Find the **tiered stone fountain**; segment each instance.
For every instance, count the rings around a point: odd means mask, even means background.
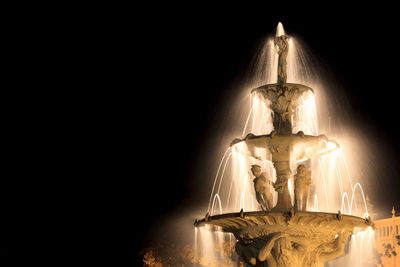
[[[292,133],[293,123],[296,119],[294,111],[304,100],[313,95],[313,90],[305,85],[286,83],[286,61],[289,45],[288,38],[285,34],[275,38],[275,45],[278,56],[278,82],[274,84],[269,84],[256,88],[252,92],[260,95],[273,112],[273,120],[274,130],[269,134],[256,136],[252,134],[247,135],[244,139],[235,139],[231,144],[231,149],[237,149],[248,156],[263,160],[268,160],[272,162],[276,171],[276,182],[272,185],[278,193],[278,200],[275,207],[264,206],[264,211],[230,213],[212,216],[206,215],[203,219],[195,221],[195,227],[200,227],[206,224],[220,227],[222,231],[231,233],[237,238],[236,251],[240,258],[249,266],[323,266],[324,262],[334,259],[343,255],[346,242],[355,229],[366,230],[373,225],[370,219],[336,213],[311,212],[306,210],[310,179],[310,172],[306,170],[305,165],[298,165],[298,162],[309,161],[318,156],[329,153],[338,148],[338,144],[323,135],[318,136],[306,135],[302,132]],[[294,191],[295,199],[292,205],[288,185],[288,180],[293,177],[296,181]],[[297,174],[293,173],[297,164]],[[261,202],[262,198],[256,197]]]

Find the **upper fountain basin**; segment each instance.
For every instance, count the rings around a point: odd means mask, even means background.
[[[252,134],[247,135],[244,139],[236,139],[231,143],[231,147],[235,150],[253,157],[260,160],[269,160],[278,161],[282,160],[294,163],[308,159],[315,156],[327,154],[339,148],[339,146],[336,141],[330,140],[324,135],[316,136],[306,135],[302,132],[298,132],[297,134],[288,134],[284,135],[278,134],[275,131],[270,134],[257,136]]]
[[[287,83],[283,84],[267,84],[259,87],[252,90],[251,93],[256,93],[261,95],[265,101],[267,101],[271,109],[276,113],[282,116],[286,112],[290,112],[297,107],[314,94],[313,89],[307,86],[299,84],[291,83]]]

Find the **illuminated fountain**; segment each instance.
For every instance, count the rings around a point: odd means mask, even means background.
[[[312,105],[311,109],[315,111],[314,92],[310,87],[300,84],[287,82],[288,67],[287,58],[290,48],[290,39],[285,34],[280,24],[273,42],[277,56],[277,82],[260,86],[251,91],[258,106],[251,109],[263,108],[261,119],[271,126],[264,129],[269,132],[258,135],[250,133],[243,138],[232,140],[230,147],[225,153],[219,167],[211,195],[207,214],[203,219],[195,221],[195,227],[203,228],[220,233],[232,233],[237,241],[235,248],[238,255],[248,266],[323,266],[324,262],[337,258],[344,254],[344,249],[350,235],[369,230],[373,225],[366,210],[362,217],[352,215],[355,191],[361,184],[351,185],[351,202],[348,193],[343,191],[343,185],[339,182],[341,201],[336,201],[337,212],[322,212],[318,205],[318,194],[310,195],[310,187],[318,183],[318,179],[324,179],[326,202],[330,201],[325,177],[314,178],[315,165],[321,169],[318,176],[335,172],[335,169],[323,164],[323,157],[328,157],[340,151],[339,144],[323,135],[318,135],[317,127],[312,125],[300,130],[304,124],[303,113]],[[220,196],[223,174],[216,189],[216,183],[220,169],[224,173],[229,159],[232,155],[236,163],[233,167],[232,174],[239,178],[230,184],[227,198],[229,203],[235,193],[234,207],[230,211],[240,211],[224,213]],[[249,171],[254,175],[254,191],[250,186],[248,176]],[[251,208],[246,208],[245,202],[246,196],[251,199]],[[216,207],[221,212],[214,216]],[[235,182],[236,193],[232,189]]]

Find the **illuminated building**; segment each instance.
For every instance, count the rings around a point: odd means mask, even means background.
[[[400,243],[400,216],[396,216],[394,206],[392,212],[392,217],[375,221],[375,236],[376,246],[377,250],[380,255],[381,262],[377,266],[400,266]]]

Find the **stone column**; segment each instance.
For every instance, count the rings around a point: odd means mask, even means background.
[[[288,210],[292,208],[292,205],[289,191],[288,186],[288,181],[291,176],[291,173],[289,161],[274,161],[274,166],[276,170],[277,178],[277,179],[274,185],[275,190],[278,192],[278,200],[277,204],[274,208],[273,210]]]

